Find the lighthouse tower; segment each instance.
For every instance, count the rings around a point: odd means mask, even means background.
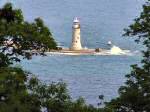
[[[80,22],[78,18],[76,17],[73,22],[73,28],[72,26],[73,31],[72,38],[72,44],[70,49],[73,50],[81,50],[82,49],[80,35]]]

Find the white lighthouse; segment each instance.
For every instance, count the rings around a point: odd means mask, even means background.
[[[81,40],[80,36],[81,38],[80,33],[80,22],[78,18],[76,17],[73,22],[73,25],[72,30],[73,28],[72,41],[71,48],[70,49],[75,51],[78,50],[82,50],[81,41]]]

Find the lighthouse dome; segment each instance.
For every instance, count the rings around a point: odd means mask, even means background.
[[[78,18],[76,16],[73,22],[75,23],[79,23],[80,22]]]

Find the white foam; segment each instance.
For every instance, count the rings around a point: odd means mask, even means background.
[[[123,50],[117,46],[113,45],[113,46],[110,50],[110,54],[115,55],[126,54],[125,50]]]

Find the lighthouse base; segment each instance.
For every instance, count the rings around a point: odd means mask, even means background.
[[[94,48],[96,49],[89,49],[75,50],[71,50],[68,48],[63,48],[56,50],[52,50],[46,53],[54,54],[63,55],[130,55],[134,54],[129,51],[131,50],[122,50],[116,47],[112,47],[112,48],[108,50],[109,49]]]
[[[84,49],[78,50],[74,50],[67,48],[63,48],[60,50],[55,50],[49,51],[56,54],[60,54],[71,55],[93,55],[98,53],[107,54],[109,54],[107,52],[109,51],[105,49],[99,49],[101,48],[95,49]]]

